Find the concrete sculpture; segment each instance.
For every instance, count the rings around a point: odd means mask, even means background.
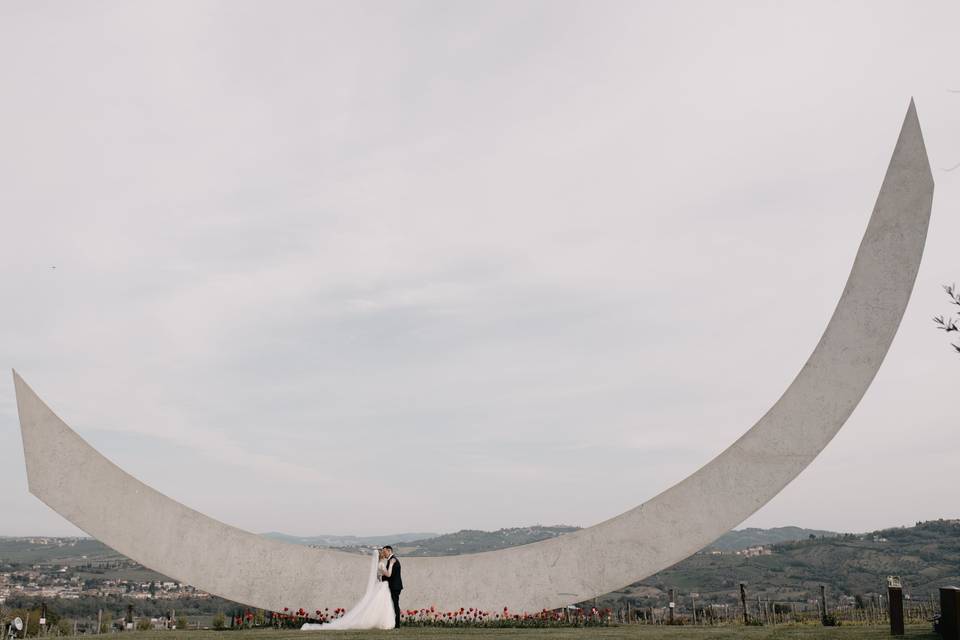
[[[634,509],[592,527],[538,543],[491,552],[458,556],[404,559],[404,606],[476,607],[534,611],[586,600],[642,579],[687,557],[735,526],[770,500],[812,461],[841,428],[873,380],[894,337],[911,294],[923,251],[932,203],[933,181],[915,108],[911,101],[874,209],[839,303],[812,355],[784,394],[748,432],[695,473]],[[267,609],[349,606],[360,598],[369,564],[366,556],[290,545],[261,537],[216,521],[169,498],[133,478],[96,451],[59,419],[14,371],[14,377],[30,491],[65,518],[118,551],[159,572],[231,600]]]

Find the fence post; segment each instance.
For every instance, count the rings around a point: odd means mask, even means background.
[[[888,576],[887,580],[888,584],[888,605],[890,629],[891,635],[904,635],[904,623],[903,600],[902,584],[899,576]]]
[[[745,625],[749,625],[749,617],[747,609],[746,595],[745,590],[745,584],[740,582],[740,591],[741,601],[743,609],[743,620]]]
[[[939,589],[940,595],[940,607],[939,632],[941,636],[944,640],[957,640],[960,636],[960,588],[956,587],[942,587]]]
[[[821,622],[823,626],[827,626],[827,609],[825,597],[825,586],[821,584],[820,586],[821,608]]]

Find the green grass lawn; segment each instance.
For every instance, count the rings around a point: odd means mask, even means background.
[[[450,629],[409,627],[388,631],[324,631],[304,632],[293,630],[258,630],[223,632],[209,631],[158,631],[136,632],[124,636],[132,640],[304,640],[331,637],[340,640],[372,640],[396,638],[425,638],[429,640],[461,639],[476,640],[494,639],[499,640],[522,639],[537,640],[575,638],[606,640],[678,640],[690,638],[697,640],[729,639],[768,640],[817,640],[821,639],[856,640],[889,638],[889,627],[844,626],[827,628],[816,625],[788,625],[757,627],[730,626],[724,627],[627,625],[623,626],[580,628],[512,629],[485,629],[463,628]],[[906,637],[912,640],[929,640],[940,639],[931,630],[929,625],[908,627]]]

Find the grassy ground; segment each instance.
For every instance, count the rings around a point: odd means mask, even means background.
[[[130,640],[314,640],[329,637],[339,640],[375,640],[424,638],[430,640],[545,640],[549,639],[646,640],[741,640],[878,640],[889,637],[889,627],[844,626],[829,628],[813,625],[750,627],[737,626],[713,627],[628,625],[622,626],[583,628],[513,629],[474,629],[468,628],[448,629],[407,627],[389,631],[362,631],[304,632],[293,630],[256,630],[232,632],[192,631],[137,632],[123,635]],[[934,640],[940,637],[933,634],[929,625],[907,627],[906,637],[910,640]]]

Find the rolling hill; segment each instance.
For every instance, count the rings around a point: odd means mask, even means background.
[[[940,586],[960,583],[960,520],[937,520],[861,534],[844,534],[793,527],[770,529],[747,529],[730,532],[706,549],[650,577],[601,598],[601,602],[630,602],[637,606],[663,606],[672,587],[682,596],[695,594],[700,603],[729,603],[737,601],[740,582],[747,583],[751,596],[782,602],[810,601],[824,584],[831,599],[883,593],[888,575],[901,575],[907,596],[925,599]],[[164,579],[90,538],[0,538],[0,571],[14,571],[23,566],[54,572],[69,565],[84,580],[112,579],[159,580]],[[360,551],[366,546],[392,542],[401,556],[430,556],[480,552],[534,542],[576,531],[575,526],[535,526],[486,531],[469,530],[422,538],[417,533],[370,537],[336,536],[295,537],[272,534],[277,538],[292,542]]]

